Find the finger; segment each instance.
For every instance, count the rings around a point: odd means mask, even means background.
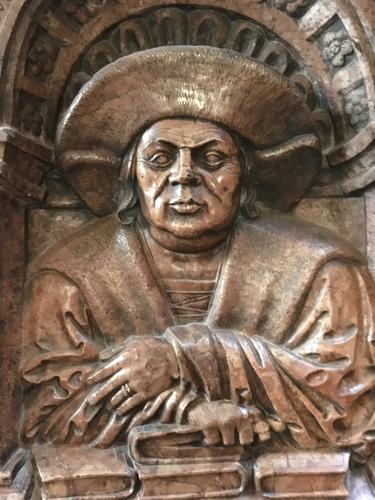
[[[235,431],[234,426],[229,425],[225,425],[220,428],[223,440],[223,444],[227,446],[230,445],[234,445],[235,443]]]
[[[106,361],[122,352],[129,344],[130,337],[124,341],[118,344],[113,345],[106,348],[99,352],[99,359],[102,361]]]
[[[172,393],[172,389],[169,389],[163,392],[153,400],[148,402],[145,406],[143,411],[147,414],[147,419],[153,417],[155,413],[159,410],[162,405]]]
[[[129,431],[133,428],[141,425],[146,422],[153,417],[165,400],[170,394],[172,390],[168,390],[163,393],[159,395],[156,399],[147,403],[144,407],[142,411],[135,415],[129,425],[127,430]]]
[[[205,443],[210,446],[217,445],[221,444],[221,437],[219,432],[218,429],[214,428],[209,428],[211,429],[204,429],[203,432],[205,439]]]
[[[126,425],[131,416],[132,415],[120,416],[113,414],[109,421],[92,444],[92,446],[100,448],[106,448],[110,446],[114,441]]]
[[[266,441],[271,438],[270,432],[270,428],[267,422],[263,421],[258,421],[254,426],[254,430],[258,435],[260,441]]]
[[[160,422],[162,423],[166,423],[171,421],[172,414],[175,409],[182,398],[184,394],[184,389],[180,386],[172,392],[165,403],[163,411],[160,418]]]
[[[254,407],[251,407],[247,408],[247,412],[251,421],[255,423],[261,421],[262,419],[262,414],[259,409],[253,406]]]
[[[114,390],[118,388],[128,381],[128,369],[123,369],[114,375],[106,382],[94,391],[91,395],[88,400],[90,404],[95,405],[110,393]]]
[[[123,369],[110,378],[110,379],[100,386],[94,390],[94,391],[91,395],[88,400],[90,404],[95,405],[109,394],[114,390],[118,388],[128,381],[128,370]]]
[[[88,384],[94,384],[99,382],[107,378],[120,370],[125,365],[128,358],[130,358],[130,352],[122,352],[121,354],[115,357],[112,361],[108,363],[104,366],[93,373],[88,379]]]
[[[187,394],[184,394],[176,409],[175,420],[176,423],[181,424],[183,421],[185,414],[185,412],[191,404],[195,402],[198,398],[197,392],[193,389],[190,389]],[[193,423],[191,422],[189,421],[189,423]],[[190,421],[189,417],[188,418]]]
[[[117,408],[116,413],[120,415],[124,414],[131,410],[131,409],[135,408],[140,404],[147,401],[148,397],[145,392],[139,392],[129,398]]]
[[[251,421],[252,420],[246,420],[240,425],[239,432],[239,440],[241,445],[245,445],[250,444],[252,443],[254,438],[253,431],[253,425]]]
[[[114,396],[110,399],[109,403],[109,407],[112,409],[115,407],[119,406],[121,403],[129,397],[129,395],[126,391],[123,386],[114,394]]]
[[[285,431],[286,429],[286,427],[284,423],[278,420],[273,420],[275,419],[268,418],[267,421],[271,428],[273,430],[277,433],[281,433]]]
[[[262,433],[260,433],[258,434],[259,440],[262,442],[268,441],[271,437],[271,435],[269,431],[266,432]]]

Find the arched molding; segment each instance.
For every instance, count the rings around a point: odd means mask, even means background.
[[[249,19],[268,30],[290,47],[313,78],[314,87],[331,118],[334,128],[332,136],[324,141],[327,166],[312,193],[316,195],[339,195],[364,187],[375,179],[373,163],[374,115],[375,90],[373,77],[375,63],[371,45],[373,35],[369,21],[375,9],[363,0],[307,0],[297,3],[290,0],[232,0],[225,4],[226,12]],[[74,69],[93,44],[105,38],[105,34],[121,22],[149,15],[149,10],[166,7],[208,9],[222,11],[223,3],[219,0],[188,0],[182,3],[175,0],[145,0],[141,3],[135,0],[87,0],[75,3],[70,0],[56,2],[37,0],[1,0],[0,35],[2,51],[1,88],[5,97],[0,108],[3,126],[2,137],[17,147],[22,143],[22,151],[36,159],[37,174],[34,179],[25,179],[33,183],[39,183],[42,176],[53,164],[52,150],[54,132],[68,82]],[[19,177],[20,184],[24,181],[22,172],[10,172],[8,165],[8,176]],[[43,193],[37,190],[39,194],[26,192],[26,197],[42,199]],[[27,191],[34,191],[29,184]]]

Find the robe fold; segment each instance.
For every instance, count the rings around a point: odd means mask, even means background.
[[[270,214],[250,222],[239,219],[233,229],[205,324],[176,325],[167,296],[144,252],[136,227],[124,227],[113,217],[94,222],[49,250],[31,265],[27,284],[23,320],[24,328],[23,373],[26,389],[23,435],[26,442],[44,441],[77,443],[86,442],[104,447],[123,439],[131,418],[133,426],[164,414],[162,420],[175,419],[182,422],[189,403],[197,397],[213,400],[228,399],[243,405],[255,405],[267,416],[284,424],[286,445],[310,448],[326,446],[352,447],[366,455],[371,452],[375,432],[374,401],[374,378],[375,338],[374,329],[375,289],[362,256],[348,245],[322,229],[285,216]],[[87,400],[93,389],[85,383],[88,375],[124,346],[126,339],[134,335],[162,335],[173,346],[179,363],[181,380],[178,385],[128,416],[119,417],[103,406],[91,406]]]

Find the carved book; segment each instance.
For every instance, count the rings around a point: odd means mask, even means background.
[[[284,498],[307,499],[327,499],[331,498],[336,499],[347,498],[349,492],[347,486],[349,467],[349,453],[313,452],[291,452],[286,454],[269,454],[256,460],[254,467],[254,471],[256,490],[265,498],[280,499]]]
[[[142,493],[142,498],[149,500],[209,498],[237,497],[243,493],[248,482],[249,472],[242,464],[234,462],[217,462],[215,463],[208,463],[194,464],[187,466],[183,464],[175,464],[167,466],[142,466],[137,470],[143,486]],[[183,484],[183,490],[180,488]]]
[[[193,426],[170,424],[162,425],[147,425],[138,427],[133,430],[129,437],[129,451],[133,460],[137,463],[144,465],[153,465],[175,463],[184,464],[189,464],[197,462],[201,463],[213,461],[235,462],[240,461],[244,454],[244,448],[240,446],[212,446],[208,447],[202,446],[204,440],[204,436],[203,432]]]
[[[41,491],[43,500],[56,499],[80,499],[111,500],[129,498],[134,491],[136,482],[135,472],[128,464],[125,450],[121,448],[98,449],[84,447],[74,448],[64,447],[54,448],[47,445],[33,446],[33,457],[35,464],[37,489]]]

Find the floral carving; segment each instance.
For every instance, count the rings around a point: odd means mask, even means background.
[[[37,136],[41,135],[43,122],[43,117],[41,113],[41,110],[37,103],[27,103],[23,109],[21,116],[22,127],[26,132],[30,132],[34,135]]]
[[[90,21],[98,12],[106,4],[107,0],[67,0],[64,4],[63,9],[65,14],[74,19],[74,21],[80,25],[83,25]]]
[[[52,43],[44,39],[40,39],[35,42],[30,51],[28,55],[27,67],[27,72],[31,73],[32,76],[37,78],[45,82],[54,69],[54,63],[58,52],[58,48]]]
[[[341,30],[334,32],[330,32],[324,35],[323,40],[323,51],[322,53],[325,60],[329,61],[334,66],[339,67],[343,65],[347,56],[353,53],[353,47],[351,42],[345,30]]]
[[[346,97],[345,101],[344,110],[348,115],[350,124],[354,126],[359,126],[368,122],[369,118],[369,113],[368,102],[366,96],[362,93],[353,93]]]
[[[327,127],[324,131],[324,136],[331,137],[331,123],[327,112],[322,110],[319,100],[313,97],[315,91],[308,75],[300,75],[301,68],[295,56],[282,40],[274,40],[272,36],[252,21],[245,18],[233,20],[227,13],[218,12],[213,9],[196,9],[191,12],[187,9],[174,7],[159,8],[149,15],[144,14],[141,18],[133,18],[125,20],[106,33],[105,37],[95,43],[79,62],[67,85],[63,103],[64,109],[68,107],[81,88],[97,71],[110,62],[122,56],[159,45],[168,45],[205,44],[228,48],[259,59],[271,66],[289,78],[298,75],[298,80],[303,82],[302,87],[309,88],[308,97],[312,109],[320,109],[320,119],[327,123]],[[297,0],[300,6],[310,5],[313,0]],[[322,137],[324,143],[329,140]],[[292,8],[291,1],[288,8]]]
[[[296,14],[300,8],[304,7],[310,4],[312,0],[274,0],[274,7],[275,7],[280,10],[285,11],[287,14],[292,15]]]

